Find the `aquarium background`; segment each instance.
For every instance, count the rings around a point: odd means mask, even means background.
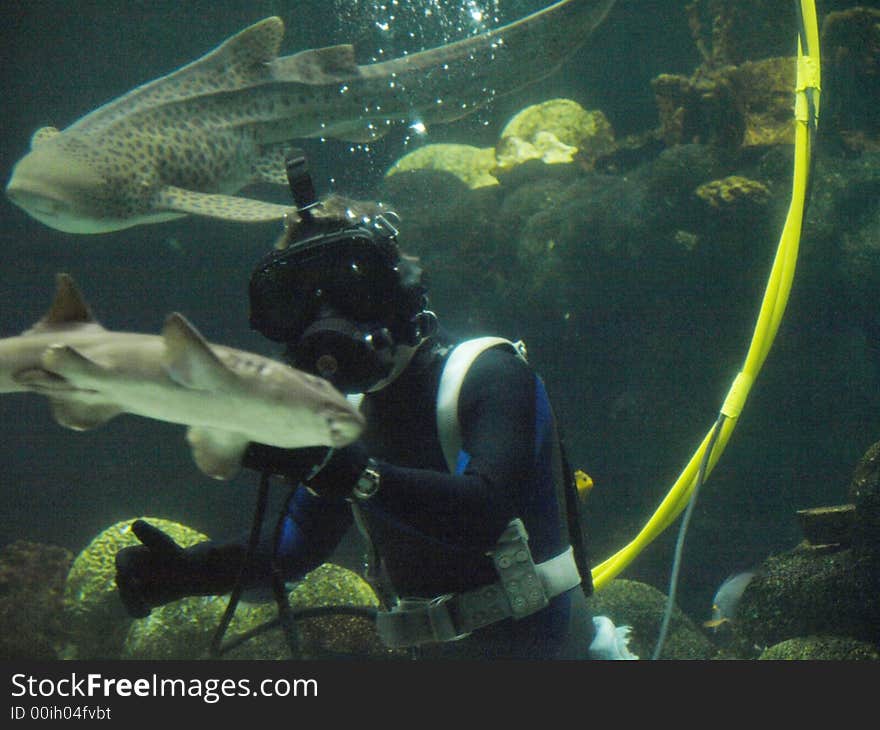
[[[583,307],[563,321],[551,306],[523,308],[455,289],[472,280],[451,268],[436,272],[433,307],[458,336],[495,333],[527,341],[531,362],[544,377],[565,432],[571,462],[589,473],[596,484],[584,507],[584,527],[597,562],[625,545],[649,517],[707,431],[745,354],[788,199],[784,187],[791,161],[784,147],[764,165],[776,165],[783,194],[741,233],[749,255],[732,246],[683,269],[668,261],[620,257],[618,270],[590,276],[591,252],[585,249]],[[800,541],[794,510],[844,502],[853,465],[880,434],[880,348],[877,331],[865,326],[872,290],[855,290],[827,244],[856,229],[868,245],[880,237],[876,157],[861,157],[868,193],[819,209],[836,220],[808,218],[792,298],[778,337],[721,462],[700,494],[686,546],[678,602],[692,617],[707,618],[714,589],[726,577]],[[318,0],[190,2],[57,1],[6,2],[1,10],[3,131],[0,164],[6,178],[39,126],[65,127],[97,106],[198,57],[247,25],[271,14],[281,15],[288,28],[282,52],[352,41],[364,63],[381,47],[391,56],[452,40],[475,30],[473,10],[481,8],[486,28],[542,8],[540,0],[464,3],[410,2],[384,32],[392,3]],[[212,341],[275,356],[278,350],[247,327],[248,275],[278,234],[275,225],[247,225],[192,218],[97,236],[76,236],[48,229],[5,200],[0,198],[0,336],[16,335],[41,317],[52,299],[55,272],[71,272],[101,322],[110,329],[157,332],[169,311],[181,311]],[[145,514],[175,519],[215,537],[247,533],[257,480],[247,472],[229,483],[209,480],[192,464],[183,428],[125,415],[91,432],[77,433],[56,425],[41,397],[14,393],[0,398],[0,472],[3,492],[0,546],[21,539],[60,545],[78,553],[98,531],[117,521]],[[592,40],[548,80],[497,101],[468,119],[431,129],[416,139],[404,128],[369,146],[303,140],[319,190],[372,198],[384,195],[383,174],[394,161],[419,144],[450,141],[491,146],[511,114],[537,101],[564,96],[607,115],[619,138],[656,128],[658,116],[650,81],[661,73],[689,75],[701,60],[687,24],[684,1],[619,2]],[[666,590],[676,531],[671,528],[636,560],[623,575]],[[468,262],[453,233],[422,258]],[[518,220],[480,220],[486,209],[462,205],[458,216],[476,225],[510,227],[512,240]],[[354,534],[340,546],[337,562],[355,567],[360,543]],[[642,213],[616,198],[610,211],[623,222]],[[820,146],[818,154],[852,160],[855,156]],[[510,253],[496,247],[492,253],[501,272]],[[265,188],[259,195],[283,202],[283,191]],[[852,3],[823,2],[819,15]],[[793,49],[794,27],[781,40],[783,49]],[[823,193],[820,175],[813,194]]]

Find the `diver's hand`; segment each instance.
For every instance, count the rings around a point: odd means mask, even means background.
[[[327,456],[329,447],[322,446],[293,449],[287,449],[251,442],[248,446],[242,458],[242,466],[255,471],[266,472],[285,478],[294,483],[298,483],[306,479],[316,466],[321,464]]]
[[[356,441],[340,449],[333,450],[326,462],[312,478],[304,482],[308,489],[322,497],[339,499],[351,497],[352,491],[363,473],[368,463],[369,455],[365,446],[362,441]]]
[[[121,600],[130,616],[137,618],[146,617],[152,608],[192,595],[212,595],[225,593],[232,589],[245,556],[245,547],[237,544],[221,546],[206,541],[189,548],[183,549],[166,533],[145,521],[136,519],[131,528],[142,544],[124,548],[116,553],[116,581]]]

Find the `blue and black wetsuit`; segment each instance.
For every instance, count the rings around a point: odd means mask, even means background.
[[[488,554],[511,519],[519,517],[526,527],[535,564],[556,556],[569,546],[560,510],[556,434],[544,386],[527,364],[508,349],[490,349],[480,354],[468,370],[460,390],[459,412],[462,446],[457,473],[449,473],[440,444],[436,420],[437,391],[447,348],[425,343],[399,378],[384,389],[365,397],[362,409],[369,423],[363,439],[381,474],[381,489],[360,507],[370,536],[382,560],[382,570],[398,596],[429,598],[491,584],[499,579]],[[507,619],[478,630],[465,639],[422,648],[425,656],[553,658],[568,640],[571,590],[552,599],[548,607],[519,620]],[[327,560],[353,522],[350,503],[320,498],[300,488],[291,499],[278,554],[285,573],[289,578],[298,578]]]

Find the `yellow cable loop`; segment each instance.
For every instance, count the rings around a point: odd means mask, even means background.
[[[794,164],[791,200],[750,345],[741,372],[736,376],[720,411],[725,417],[720,423],[720,432],[708,460],[705,477],[711,472],[726,447],[751,388],[769,352],[783,317],[792,286],[802,228],[811,157],[811,132],[817,123],[820,88],[820,63],[818,26],[814,0],[800,0],[807,50],[803,48],[799,36],[798,45],[795,121]],[[630,564],[641,551],[672,523],[686,507],[695,488],[700,466],[716,425],[713,425],[657,509],[636,537],[619,551],[592,569],[593,588],[600,590]]]

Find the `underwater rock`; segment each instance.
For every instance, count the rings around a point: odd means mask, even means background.
[[[799,510],[796,512],[801,530],[806,542],[805,546],[820,548],[825,548],[830,546],[839,547],[849,547],[852,542],[852,535],[855,518],[855,507],[851,504],[847,504]]]
[[[576,158],[586,169],[591,169],[597,158],[614,150],[614,135],[610,123],[601,111],[588,111],[575,102],[567,99],[553,99],[527,108],[516,114],[503,129],[495,148],[481,148],[464,144],[443,143],[426,145],[408,153],[394,163],[384,175],[389,178],[404,172],[431,170],[451,173],[471,189],[499,185],[498,177],[528,162],[537,161],[550,165],[573,162]]]
[[[880,441],[870,446],[856,467],[848,491],[849,497],[855,507],[855,523],[853,529],[853,539],[856,550],[863,554],[873,554],[880,561]]]
[[[615,149],[614,131],[606,116],[600,111],[588,111],[576,102],[568,99],[553,99],[526,108],[516,114],[503,129],[496,147],[497,164],[494,174],[500,175],[530,160],[539,160],[546,164],[570,163],[576,160],[587,169],[592,169],[597,158],[610,153]]]
[[[53,660],[59,658],[58,652],[64,637],[61,621],[61,598],[65,579],[74,555],[62,547],[19,540],[3,547],[0,555],[0,660]]]
[[[844,661],[867,660],[880,660],[880,652],[871,644],[850,639],[831,636],[810,636],[806,637],[790,639],[770,647],[763,651],[757,659],[762,660],[827,660]]]
[[[127,614],[117,592],[115,581],[115,555],[123,547],[141,544],[129,527],[137,519],[142,519],[168,533],[182,548],[209,539],[194,529],[172,521],[153,517],[141,517],[118,522],[103,531],[75,558],[67,578],[63,598],[63,620],[72,644],[67,651],[68,658],[81,659],[117,658],[133,619]]]
[[[207,657],[212,639],[225,611],[228,597],[188,597],[155,609],[144,619],[133,622],[120,655],[127,659],[202,659]],[[327,658],[342,655],[347,657],[374,658],[389,654],[381,645],[372,620],[363,617],[338,614],[306,618],[296,621],[301,654],[296,659]],[[289,594],[289,604],[295,610],[326,606],[377,607],[378,601],[370,586],[354,572],[333,564],[323,564],[307,575]],[[291,659],[281,628],[276,627],[255,636],[231,649],[224,657],[230,659]],[[242,602],[238,606],[224,638],[224,644],[277,617],[276,603],[270,602],[257,604]]]
[[[668,145],[697,142],[733,149],[763,145],[786,144],[793,141],[795,126],[793,114],[794,103],[795,61],[794,57],[779,57],[707,70],[699,70],[690,77],[663,73],[652,81],[660,122],[660,134]]]
[[[743,593],[735,621],[732,626],[734,637],[731,648],[741,658],[752,658],[764,648],[787,640],[816,634],[853,639],[875,644],[880,640],[880,574],[877,561],[870,557],[860,556],[849,549],[812,549],[806,546],[799,546],[790,551],[769,557],[758,569],[755,576]]]
[[[693,39],[707,66],[715,67],[740,63],[748,59],[766,58],[783,54],[792,47],[796,19],[791,3],[781,3],[776,0],[742,0],[732,3],[727,0],[693,0],[684,6]]]
[[[767,186],[757,181],[738,175],[732,175],[721,179],[710,181],[701,185],[695,190],[695,194],[713,208],[720,209],[728,209],[738,207],[744,207],[752,209],[756,206],[762,206],[770,200],[771,194]]]
[[[496,165],[495,152],[494,148],[480,148],[462,144],[441,143],[427,145],[414,150],[395,162],[386,173],[386,178],[400,173],[418,170],[432,170],[450,172],[472,189],[483,187],[497,185],[499,180],[491,174]]]
[[[617,626],[628,625],[632,627],[629,649],[643,660],[651,658],[658,638],[666,602],[666,595],[646,583],[617,578],[587,599],[588,607],[592,615],[607,615]],[[696,660],[713,658],[717,651],[698,625],[676,607],[673,611],[660,659],[669,660]]]

